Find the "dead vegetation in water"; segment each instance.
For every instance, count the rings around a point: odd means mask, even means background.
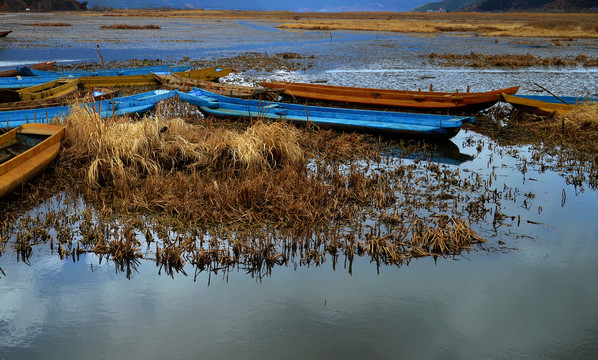
[[[72,24],[68,23],[34,23],[32,24],[24,24],[25,26],[29,26],[48,27],[65,27],[72,26]]]
[[[285,124],[256,121],[229,127],[225,121],[195,118],[191,124],[178,119],[155,117],[133,121],[127,118],[103,120],[79,108],[68,117],[67,138],[56,169],[56,177],[68,183],[68,192],[56,198],[57,204],[44,214],[15,217],[10,213],[3,214],[7,227],[3,232],[15,251],[27,258],[34,244],[45,243],[63,258],[75,258],[83,253],[91,252],[115,261],[122,268],[141,258],[155,260],[160,269],[171,275],[188,263],[198,271],[241,268],[257,276],[267,274],[275,265],[302,266],[319,265],[331,259],[334,267],[341,259],[350,272],[355,258],[366,257],[380,265],[400,265],[422,256],[446,257],[455,256],[485,241],[471,226],[479,221],[491,221],[496,228],[512,218],[500,213],[500,202],[511,198],[508,192],[491,190],[492,178],[484,179],[478,174],[462,175],[458,169],[427,161],[426,147],[419,143],[392,143],[393,151],[388,152],[382,142],[356,134],[343,134],[312,129],[299,129]],[[405,162],[398,154],[422,153]],[[80,195],[85,203],[75,204]]]
[[[532,54],[518,55],[520,54],[504,54],[494,55],[471,52],[470,54],[444,54],[432,53],[426,56],[432,65],[453,66],[459,67],[466,66],[482,68],[493,67],[504,67],[515,68],[537,66],[576,66],[591,67],[598,66],[598,58],[589,56],[582,54],[576,56],[562,57],[542,57]]]
[[[151,25],[153,24],[145,25],[133,25],[119,24],[115,24],[113,25],[103,25],[99,28],[104,29],[114,29],[135,30],[139,29],[146,30],[152,30],[161,29],[161,27],[157,25]]]
[[[535,153],[530,160],[526,158],[522,166],[537,166],[543,171],[550,169],[558,172],[565,177],[568,183],[575,185],[579,191],[583,191],[585,185],[593,189],[598,188],[598,105],[581,104],[566,114],[553,114],[545,116],[540,116],[515,110],[507,106],[499,106],[476,116],[476,130],[506,145],[532,144],[535,149]]]

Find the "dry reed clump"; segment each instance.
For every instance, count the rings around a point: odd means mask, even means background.
[[[72,26],[72,24],[68,23],[35,23],[33,24],[23,24],[26,26],[30,26],[49,27],[63,27]]]
[[[104,29],[124,29],[128,30],[135,29],[161,29],[161,27],[156,25],[133,25],[119,24],[116,24],[112,25],[103,25],[99,28]]]
[[[69,162],[75,162],[88,165],[87,176],[87,184],[94,188],[108,184],[112,185],[119,189],[129,189],[148,177],[179,170],[192,171],[199,171],[207,169],[237,169],[250,170],[281,167],[287,164],[293,166],[303,164],[304,160],[302,151],[296,142],[296,130],[288,126],[278,123],[269,124],[257,123],[242,134],[229,131],[218,131],[208,134],[178,118],[167,120],[161,117],[145,118],[134,123],[125,118],[104,120],[96,113],[84,107],[77,107],[67,116],[66,147],[63,157]]]
[[[452,66],[492,67],[509,67],[514,68],[536,66],[583,66],[587,67],[594,66],[598,66],[598,58],[593,58],[583,54],[564,58],[556,57],[551,57],[544,58],[531,54],[522,55],[514,54],[488,55],[473,52],[469,54],[442,54],[432,53],[426,56],[437,65]]]

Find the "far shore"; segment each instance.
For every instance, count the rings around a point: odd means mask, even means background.
[[[317,12],[301,13],[286,11],[242,11],[220,10],[166,10],[162,9],[140,10],[130,10],[117,9],[108,11],[69,12],[69,15],[121,17],[176,18],[225,19],[256,19],[280,23],[277,27],[283,29],[332,31],[337,30],[366,31],[383,31],[431,34],[469,33],[481,36],[506,36],[529,37],[571,38],[598,38],[598,16],[594,13],[480,13],[476,12],[430,13],[407,12],[403,13],[387,12],[360,12],[326,13]]]

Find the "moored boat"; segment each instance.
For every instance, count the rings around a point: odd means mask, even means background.
[[[0,31],[0,37],[5,37],[9,34],[12,33],[12,30],[8,30],[6,31]]]
[[[37,64],[29,65],[30,68],[38,70],[49,70],[53,69],[56,63],[55,61],[49,61],[40,63]],[[9,70],[1,71],[0,72],[0,77],[14,77],[19,75],[19,72],[17,68]]]
[[[262,82],[261,86],[273,89],[278,89],[288,96],[323,101],[346,103],[420,111],[468,111],[473,112],[485,109],[497,103],[500,99],[500,93],[514,94],[519,90],[519,86],[485,92],[446,92],[424,91],[414,91],[383,89],[349,87],[315,84],[280,82]]]
[[[64,96],[77,91],[78,87],[78,79],[57,79],[46,83],[22,89],[17,91],[22,101],[38,100]]]
[[[442,138],[449,138],[457,134],[464,123],[473,121],[472,117],[457,117],[442,115],[363,110],[308,106],[294,104],[258,101],[227,97],[196,88],[188,93],[177,91],[177,95],[184,101],[198,106],[200,110],[212,115],[222,117],[230,117],[261,118],[275,120],[281,120],[303,124],[311,123],[324,127],[363,131],[411,137]]]
[[[579,105],[587,103],[592,106],[598,106],[598,98],[594,97],[583,97],[565,96],[561,97],[538,95],[511,95],[504,93],[500,95],[502,100],[523,111],[530,112],[539,115],[548,115],[554,113],[563,114],[569,112]]]
[[[158,102],[174,96],[176,92],[165,90],[155,90],[139,94],[79,104],[80,106],[84,106],[104,117],[116,116],[128,114],[141,114],[154,109]],[[22,110],[4,111],[0,111],[0,128],[5,127],[15,127],[27,123],[46,123],[57,117],[64,117],[68,115],[74,105],[59,106]]]
[[[13,191],[39,174],[55,159],[58,154],[65,129],[64,127],[45,124],[25,124],[0,136],[0,199]]]
[[[59,78],[56,76],[17,76],[13,77],[6,77],[0,78],[0,89],[22,89],[33,86],[36,86],[53,81]]]
[[[158,74],[154,73],[155,78],[161,83],[162,87],[169,89],[182,91],[186,92],[190,91],[194,88],[200,88],[218,94],[228,96],[244,98],[251,98],[267,91],[265,88],[259,87],[244,86],[238,85],[221,83],[203,80],[182,77],[176,74]]]
[[[22,101],[18,100],[12,102],[0,103],[0,114],[2,111],[21,110],[61,106],[80,102],[91,101],[96,101],[113,98],[120,95],[120,91],[112,89],[95,88],[87,91],[78,91],[61,96],[34,100]]]

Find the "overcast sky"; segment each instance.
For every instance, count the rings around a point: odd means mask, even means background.
[[[408,11],[416,7],[432,1],[422,0],[384,0],[372,1],[364,0],[360,1],[344,0],[255,0],[229,0],[225,1],[219,0],[87,0],[89,9],[95,6],[119,8],[137,8],[160,7],[166,6],[176,8],[215,9],[258,10],[280,10],[303,11],[325,11],[329,12],[342,11]]]

